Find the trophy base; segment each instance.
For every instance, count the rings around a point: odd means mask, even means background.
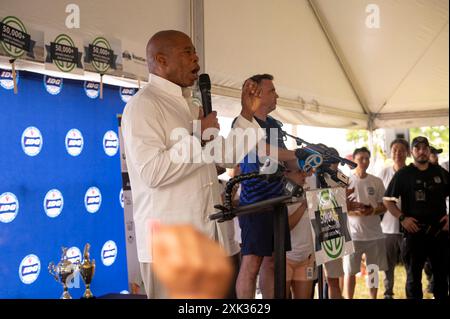
[[[95,298],[95,297],[92,292],[89,288],[89,286],[85,291],[82,297],[80,298],[83,299],[91,299]]]
[[[61,299],[72,299],[72,297],[69,293],[68,291],[64,291],[60,298]]]

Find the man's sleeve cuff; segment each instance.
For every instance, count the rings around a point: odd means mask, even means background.
[[[383,197],[383,200],[396,202],[397,204],[399,201],[399,199],[395,197],[385,197],[387,196]]]

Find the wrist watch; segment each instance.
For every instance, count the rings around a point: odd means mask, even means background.
[[[399,219],[400,223],[403,222],[406,217],[404,214],[401,214],[398,219]]]

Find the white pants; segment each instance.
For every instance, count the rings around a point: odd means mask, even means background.
[[[168,297],[165,289],[161,283],[157,279],[152,269],[152,263],[140,263],[140,267],[142,279],[148,299],[167,299]]]

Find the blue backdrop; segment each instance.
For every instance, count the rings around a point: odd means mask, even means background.
[[[91,258],[96,260],[96,270],[91,287],[95,296],[127,289],[127,276],[123,210],[121,200],[121,177],[119,152],[117,114],[122,113],[125,103],[119,87],[104,85],[102,99],[96,96],[95,91],[85,89],[99,86],[74,80],[49,78],[36,73],[20,72],[17,96],[13,92],[8,72],[0,71],[0,280],[0,298],[59,298],[63,288],[48,272],[47,268],[50,261],[57,263],[61,256],[61,246],[71,248],[68,255],[73,261],[82,253],[85,243],[91,243]],[[84,285],[80,279],[80,287],[70,289],[71,296],[78,299],[84,291]]]

